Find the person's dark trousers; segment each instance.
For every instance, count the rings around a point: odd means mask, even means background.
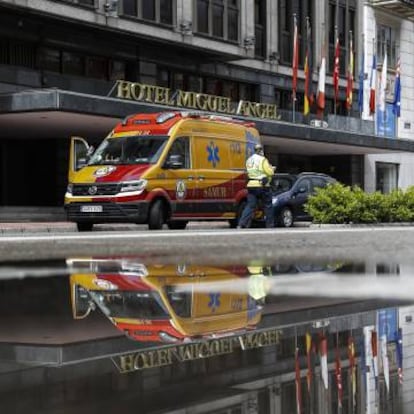
[[[250,227],[251,221],[256,208],[258,200],[261,199],[263,203],[264,212],[266,217],[266,227],[269,228],[274,226],[274,221],[272,205],[272,198],[270,188],[264,187],[266,188],[261,187],[259,188],[248,188],[247,205],[243,211],[239,221],[238,226],[243,228]]]

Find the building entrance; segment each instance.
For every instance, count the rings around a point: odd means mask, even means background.
[[[62,206],[64,193],[67,182],[66,178],[68,145],[58,139],[38,139],[34,140],[16,139],[5,139],[0,142],[0,206]]]

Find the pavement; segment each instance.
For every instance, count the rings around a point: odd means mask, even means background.
[[[16,234],[20,235],[24,234],[43,233],[54,233],[77,232],[76,224],[71,222],[63,221],[20,221],[18,222],[0,222],[0,235],[12,235]],[[147,225],[125,224],[96,224],[93,228],[93,232],[112,231],[143,231],[148,229]],[[198,229],[228,229],[229,227],[228,223],[224,221],[225,222],[191,222],[187,225],[187,229],[191,230]]]

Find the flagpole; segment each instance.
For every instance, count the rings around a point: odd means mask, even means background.
[[[334,54],[335,58],[334,65],[334,71],[335,73],[335,68],[337,68],[337,74],[333,75],[336,76],[336,81],[337,83],[336,88],[334,91],[334,114],[336,117],[337,111],[337,100],[339,92],[339,74],[340,70],[339,65],[339,52],[337,57],[336,53],[337,51],[337,45],[339,50],[339,36],[338,32],[339,14],[339,0],[336,0],[335,13],[335,21],[334,34],[335,38],[334,41],[335,43],[334,48],[335,46]]]
[[[369,102],[370,109],[370,113],[373,117],[375,133],[376,136],[378,134],[377,115],[376,109],[377,93],[377,68],[376,59],[375,40],[375,36],[372,39],[372,52],[373,54],[371,71],[370,88],[370,104]]]
[[[297,84],[298,56],[299,51],[298,48],[298,41],[297,22],[296,13],[293,14],[294,24],[293,49],[293,60],[292,64],[293,76],[292,83],[293,81],[292,94],[293,106],[292,115],[293,123],[295,123],[296,101],[297,100],[296,93]]]
[[[334,34],[335,37],[334,42],[334,77],[339,76],[335,74],[335,72],[338,62],[336,61],[337,59],[336,53],[338,34],[338,28],[336,24],[335,23]],[[334,113],[335,117],[337,113],[337,87],[338,86],[334,85]],[[339,71],[339,66],[338,69]]]

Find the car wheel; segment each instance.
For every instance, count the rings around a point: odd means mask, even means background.
[[[76,225],[79,232],[91,231],[93,227],[93,223],[87,222],[77,222]]]
[[[162,200],[156,200],[152,205],[149,213],[148,222],[148,226],[150,230],[161,230],[165,221],[165,215],[164,206]]]
[[[188,223],[187,221],[171,221],[167,224],[169,229],[174,230],[181,230],[185,229]]]
[[[279,216],[279,218],[278,223],[279,221],[280,226],[285,227],[292,227],[294,222],[293,215],[291,209],[287,207],[286,207],[284,208],[283,208]]]

